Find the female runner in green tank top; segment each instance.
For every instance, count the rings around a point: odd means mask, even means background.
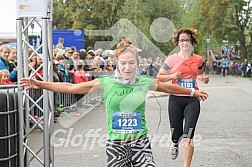
[[[100,77],[94,80],[77,84],[48,82],[36,80],[29,78],[22,78],[20,84],[22,87],[40,89],[46,89],[54,92],[74,94],[84,94],[98,92],[102,92],[104,99],[107,114],[108,130],[108,140],[106,146],[107,162],[107,166],[112,167],[133,167],[155,166],[154,159],[151,150],[151,146],[147,134],[148,131],[146,127],[145,110],[145,103],[146,95],[149,90],[152,90],[169,93],[176,93],[185,94],[197,97],[201,100],[206,100],[208,95],[207,93],[199,90],[189,89],[174,85],[158,82],[153,78],[145,76],[137,76],[139,60],[138,59],[137,48],[132,45],[130,41],[126,38],[121,41],[118,45],[118,48],[116,52],[117,62],[117,68],[112,76]]]

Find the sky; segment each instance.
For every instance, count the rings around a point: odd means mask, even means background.
[[[0,39],[12,38],[16,38],[16,1],[18,0],[0,0],[0,7],[1,5],[0,14],[1,23],[0,28]],[[40,32],[41,30],[41,28],[36,24],[35,23],[34,32]],[[32,29],[29,27],[28,31],[31,32],[32,32]]]
[[[4,33],[7,32],[9,33],[16,32],[16,0],[0,0],[0,7],[1,5],[0,16],[1,20],[0,33]]]

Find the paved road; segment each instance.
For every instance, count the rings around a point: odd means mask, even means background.
[[[247,79],[228,76],[228,77],[211,76],[209,85],[200,84],[201,88],[209,93],[209,99],[201,103],[202,109],[195,135],[195,141],[196,145],[195,152],[191,167],[252,167],[252,86],[252,81]],[[58,132],[55,139],[55,167],[106,167],[105,145],[106,137],[106,116],[103,103],[81,118],[73,115],[71,119],[60,121],[65,127],[69,121],[74,124],[68,128],[63,128],[58,122],[55,126],[55,132]],[[181,167],[183,163],[183,149],[181,149],[179,157],[175,160],[171,160],[169,156],[169,150],[170,138],[169,125],[167,111],[167,101],[168,95],[154,92],[157,97],[156,99],[151,93],[147,99],[147,118],[150,138],[152,143],[153,151],[157,167]],[[157,134],[156,132],[159,122],[161,122]]]

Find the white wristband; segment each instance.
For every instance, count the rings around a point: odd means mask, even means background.
[[[189,96],[192,97],[193,97],[195,93],[195,89],[193,88],[191,88],[191,92]]]

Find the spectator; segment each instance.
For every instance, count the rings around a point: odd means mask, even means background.
[[[97,58],[97,55],[100,59],[98,63],[99,67],[99,69],[100,67],[103,71],[105,68],[106,63],[102,55],[103,54],[103,50],[100,48],[101,49],[97,49],[95,52]]]
[[[68,80],[69,78],[68,82],[73,83],[74,83],[74,76],[73,78],[74,72],[74,62],[72,58],[73,51],[72,49],[68,47],[68,48],[65,49],[65,52],[63,56],[64,58],[64,62],[68,71]]]
[[[217,67],[217,61],[215,60],[213,60],[212,64],[213,70],[213,74],[216,75]]]
[[[248,66],[247,59],[245,59],[243,63],[242,61],[241,71],[242,69],[242,77],[246,78],[247,77],[246,73],[247,67]]]
[[[93,50],[95,49],[91,46],[88,46],[87,48],[87,52],[91,51],[89,50]]]
[[[88,54],[89,59],[93,59],[95,55],[95,54],[94,50],[90,50],[87,52]]]
[[[17,52],[16,48],[11,48],[11,50],[10,54],[8,58],[9,71],[12,72],[16,67],[17,69]],[[12,79],[13,82],[17,82],[17,76]]]
[[[80,59],[81,60],[85,60],[87,55],[87,52],[84,50],[80,50],[79,60]]]
[[[82,61],[78,61],[77,64],[77,69],[74,73],[74,77],[75,83],[76,84],[83,82],[87,82],[88,80],[88,78],[84,70],[84,63]]]
[[[74,63],[71,57],[73,53],[73,50],[70,48],[66,48],[64,54],[63,55],[65,63],[65,64],[69,64],[69,66],[68,70],[71,70],[69,71],[73,70],[74,66]]]
[[[96,78],[96,72],[94,71],[98,71],[95,69],[98,69],[98,66],[93,65],[95,64],[99,65],[98,64],[97,60],[100,58],[96,58],[96,60],[94,60],[95,56],[95,54],[94,50],[89,50],[86,59],[87,64],[85,64],[84,70],[87,71],[92,71],[91,76],[89,79],[92,80]]]
[[[233,64],[234,74],[234,75],[238,75],[238,67],[237,69],[238,65],[238,64],[236,60],[235,60]]]
[[[29,66],[28,64],[29,68],[29,75],[31,75],[31,73],[34,73],[37,65],[37,56],[35,53],[29,60]]]
[[[230,60],[228,66],[228,74],[230,75],[234,75],[234,64],[233,60]]]
[[[85,73],[84,68],[84,63],[82,61],[78,61],[77,64],[77,69],[74,73],[74,78],[75,84],[81,83],[82,82],[86,82],[88,81],[88,77],[89,75]],[[82,101],[82,99],[84,96],[84,94],[77,94],[75,95],[77,103],[76,106],[77,108],[76,115],[81,115],[81,110],[80,112],[81,108],[83,99]]]
[[[228,65],[227,58],[222,58],[221,67],[222,68],[221,71],[221,75],[225,77],[226,76],[227,76]]]
[[[10,72],[14,70],[13,69],[17,67],[17,52],[16,48],[11,48],[10,47],[11,51],[8,58],[9,70]]]
[[[100,60],[100,56],[95,56],[94,60],[93,58],[92,67],[90,67],[94,70],[101,70],[100,66],[99,65]]]
[[[73,52],[77,50],[78,49],[74,46],[69,47],[71,48]]]
[[[1,70],[5,69],[9,71],[9,67],[10,69],[8,62],[8,58],[11,51],[9,46],[3,45],[0,48],[0,70]],[[10,77],[10,81],[14,80],[17,76],[17,68],[15,68],[10,72],[9,79]]]
[[[242,75],[242,64],[239,62],[238,61],[237,68],[237,73],[238,77],[241,77]]]
[[[221,60],[217,60],[217,69],[216,74],[221,76]]]
[[[207,60],[205,64],[205,73],[208,74],[210,73],[210,62]]]
[[[53,81],[56,82],[63,82],[63,77],[59,71],[58,66],[59,62],[57,60],[53,60]]]
[[[75,50],[72,55],[72,57],[74,64],[74,69],[73,67],[74,71],[77,70],[77,62],[79,61],[80,57],[80,52],[76,50]]]
[[[68,72],[68,67],[67,69],[68,65],[65,65],[64,58],[63,56],[60,56],[58,62],[59,60],[58,68],[62,77],[63,81],[63,82],[67,82]]]
[[[84,65],[84,71],[88,71],[89,69],[89,63],[88,59],[87,52],[82,50],[81,52],[80,50],[80,60],[83,61]]]
[[[80,52],[86,52],[86,50],[84,49],[80,49]]]
[[[9,74],[10,74],[8,70],[6,69],[2,69],[4,70],[1,70],[2,77],[1,78],[1,84],[4,85],[14,85],[15,83],[10,81],[9,78]]]
[[[59,62],[57,60],[53,60],[53,82],[63,82],[63,77],[61,73],[59,71],[58,66]],[[57,105],[57,99],[58,93],[54,92],[53,95],[54,93],[54,105],[56,109],[59,105],[58,103]],[[54,115],[57,116],[57,114]]]
[[[38,54],[40,55],[36,56],[37,60],[36,62],[37,62],[35,66],[35,68],[37,71],[37,73],[35,75],[36,79],[43,80],[43,63],[42,54]]]
[[[58,41],[58,43],[55,47],[55,49],[64,49],[64,39],[63,38],[59,38]]]
[[[110,59],[107,59],[105,60],[106,64],[106,68],[104,68],[108,71],[109,71],[113,72],[114,70],[113,66],[112,68],[112,63]]]

